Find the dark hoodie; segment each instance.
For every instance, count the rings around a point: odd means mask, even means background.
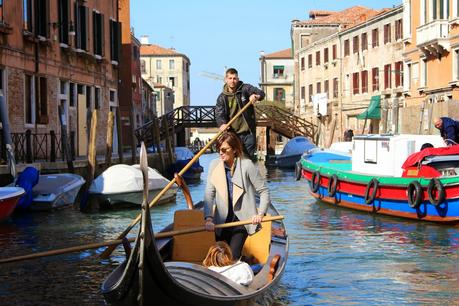
[[[256,94],[260,96],[260,100],[264,100],[265,93],[261,90],[249,84],[245,84],[241,81],[238,82],[236,93],[230,93],[226,84],[225,85],[222,92],[217,99],[215,111],[216,120],[218,126],[228,123],[235,114],[249,102],[249,98],[252,94]],[[250,133],[256,134],[256,124],[254,107],[250,106],[242,115],[235,120],[231,126],[238,134],[249,132]]]

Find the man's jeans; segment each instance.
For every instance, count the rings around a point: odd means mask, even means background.
[[[253,161],[255,161],[256,145],[256,138],[255,134],[251,133],[248,133],[244,134],[240,134],[238,135],[241,140],[243,144],[243,146],[244,154],[248,157]]]

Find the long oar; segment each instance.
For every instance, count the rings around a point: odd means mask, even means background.
[[[143,199],[141,207],[142,213],[141,219],[142,219],[141,223],[139,239],[140,239],[139,256],[138,268],[139,278],[139,288],[138,292],[137,301],[140,306],[143,306],[144,302],[143,298],[144,288],[144,269],[145,247],[146,232],[148,228],[147,220],[150,220],[150,213],[148,205],[148,168],[147,153],[145,145],[143,141],[141,142],[140,159],[140,168],[142,172],[143,182]]]
[[[54,250],[48,251],[13,257],[8,258],[4,259],[0,259],[0,264],[2,264],[14,262],[31,259],[35,259],[43,257],[58,255],[86,250],[91,249],[95,249],[106,246],[116,246],[123,243],[122,238],[117,240],[113,240],[77,246]],[[155,238],[165,238],[173,236],[188,234],[198,232],[205,231],[205,226],[200,226],[187,229],[177,230],[165,232],[160,232],[155,234]],[[243,225],[251,224],[252,222],[250,219],[245,221],[240,221],[234,222],[215,225],[215,228],[225,228],[238,226]],[[280,220],[284,218],[281,214],[278,216],[267,216],[263,218],[262,222],[266,222]],[[127,241],[131,242],[135,241],[136,237],[132,237],[130,238],[126,238]]]
[[[196,162],[199,158],[218,138],[222,134],[224,130],[217,133],[190,161],[178,174],[181,176]],[[154,199],[150,202],[149,207],[151,207],[156,204],[163,195],[169,190],[171,186],[175,183],[176,179],[174,178],[164,187]],[[139,221],[141,217],[140,213],[134,220],[116,239],[121,239],[125,237],[130,231]],[[253,105],[253,101],[249,101],[227,124],[227,127],[230,127],[233,122],[250,106]],[[100,256],[102,259],[107,259],[117,246],[109,246]]]

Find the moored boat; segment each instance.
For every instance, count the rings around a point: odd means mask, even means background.
[[[25,192],[23,188],[19,187],[0,187],[0,222],[6,220],[13,212],[20,198]]]
[[[94,201],[104,206],[116,206],[120,204],[140,205],[142,202],[142,194],[143,190],[142,181],[142,174],[139,165],[132,165],[119,164],[110,167],[107,169],[93,181],[89,189],[89,200]],[[148,181],[149,195],[149,202],[170,182],[153,168],[148,168],[149,182]],[[174,186],[167,191],[158,203],[167,203],[175,201],[177,189],[178,188]]]
[[[419,220],[431,221],[441,223],[459,223],[459,146],[425,149],[420,151],[422,145],[427,142],[437,147],[444,145],[443,141],[440,136],[422,135],[365,135],[354,137],[353,142],[352,157],[340,153],[319,150],[303,156],[297,168],[309,183],[309,191],[316,199],[335,205],[374,213]]]
[[[185,147],[175,147],[175,156],[176,160],[174,164],[172,164],[168,171],[171,177],[172,177],[174,173],[178,173],[194,158],[194,154],[189,148]],[[187,183],[195,183],[200,181],[201,177],[201,173],[203,172],[203,168],[200,164],[199,159],[193,163],[190,167],[182,176]]]
[[[297,161],[299,161],[303,153],[304,153],[311,149],[317,147],[312,143],[311,143],[307,137],[302,136],[298,136],[289,140],[285,146],[280,154],[276,155],[269,155],[266,160],[266,165],[271,166],[283,168],[289,168],[293,169]]]
[[[234,282],[224,276],[200,265],[211,245],[215,243],[214,233],[208,232],[202,232],[167,238],[155,239],[148,208],[147,213],[146,217],[142,216],[142,220],[146,220],[146,230],[143,234],[144,240],[141,244],[142,224],[134,247],[130,252],[128,259],[115,269],[102,284],[102,291],[108,303],[114,305],[130,305],[139,304],[139,298],[147,305],[250,305],[258,300],[278,283],[285,268],[288,251],[288,240],[283,222],[277,221],[264,223],[261,230],[248,238],[244,247],[243,254],[257,259],[263,266],[249,286],[244,286]],[[174,222],[163,230],[176,230],[204,224],[203,212],[197,206],[194,210],[176,212]],[[272,207],[269,212],[273,215],[278,215],[277,211]],[[139,284],[139,278],[144,280]]]

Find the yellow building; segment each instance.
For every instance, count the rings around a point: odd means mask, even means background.
[[[459,100],[459,5],[457,0],[404,0],[404,27],[403,31],[404,51],[403,55],[404,65],[404,92],[406,105],[401,116],[402,121],[401,132],[428,134],[436,132],[432,124],[432,118],[439,116],[446,116],[459,118],[459,110],[457,101]]]

